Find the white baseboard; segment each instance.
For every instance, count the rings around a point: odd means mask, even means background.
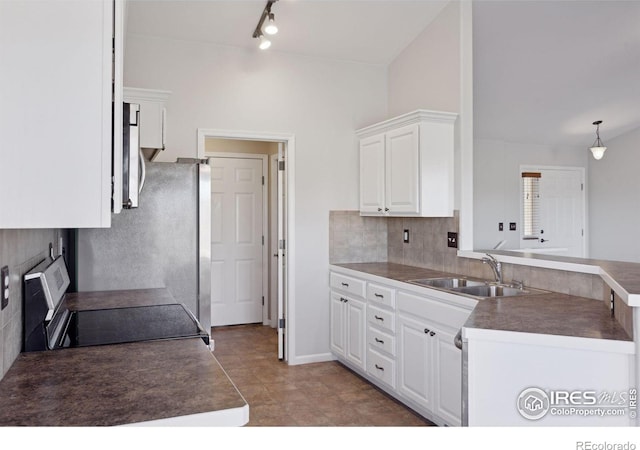
[[[288,362],[289,365],[297,365],[313,363],[321,362],[325,362],[332,361],[336,359],[331,352],[323,353],[309,355],[297,356],[294,358],[290,358]]]

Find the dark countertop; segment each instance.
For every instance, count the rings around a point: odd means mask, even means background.
[[[0,426],[96,426],[129,424],[246,407],[246,403],[211,352],[200,338],[156,341],[66,349],[41,352],[21,353],[0,383]],[[83,309],[175,303],[170,294],[162,289],[70,294],[66,298],[68,305]]]
[[[456,276],[454,274],[423,268],[393,263],[377,263],[357,263],[333,264],[333,265],[357,271],[398,281],[405,281],[426,278],[433,278],[451,276]]]
[[[611,315],[609,310],[602,301],[551,292],[550,293],[528,296],[504,298],[480,299],[464,326],[466,328],[486,329],[565,336],[629,341],[633,340]],[[333,264],[337,266],[398,281],[405,281],[413,279],[461,275],[448,273],[391,263],[354,263],[350,264]]]

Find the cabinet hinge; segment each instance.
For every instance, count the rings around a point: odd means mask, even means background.
[[[262,243],[263,247],[265,243],[265,238],[263,234],[262,236]]]
[[[581,183],[581,191],[584,191],[584,185],[585,184]]]
[[[266,177],[262,176],[262,184],[264,187],[265,183],[265,178]]]
[[[278,324],[278,329],[284,329],[285,327],[285,319],[283,318],[284,319],[279,319]]]
[[[265,299],[263,295],[262,297],[262,303],[263,307],[265,303]]]
[[[285,169],[285,162],[284,160],[280,160],[279,162],[278,160],[278,170],[280,171],[284,171]]]
[[[285,240],[279,240],[278,248],[281,250],[284,250],[285,248]]]

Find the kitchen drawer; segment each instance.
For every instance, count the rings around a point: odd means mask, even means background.
[[[373,350],[369,349],[367,353],[367,373],[368,373],[377,379],[385,383],[395,389],[396,383],[396,378],[395,361],[388,357],[384,356]]]
[[[395,308],[395,290],[390,288],[386,287],[373,283],[368,283],[366,288],[367,300],[392,308]]]
[[[390,335],[370,326],[369,325],[367,332],[367,340],[368,344],[371,348],[385,352],[392,356],[395,356],[395,337]]]
[[[367,320],[369,324],[374,325],[384,330],[394,333],[395,331],[395,326],[394,313],[374,306],[368,305],[367,310]]]
[[[465,323],[471,312],[470,310],[428,298],[402,292],[398,292],[397,297],[397,310],[426,319],[432,322],[438,322],[457,330]]]
[[[330,277],[330,284],[331,288],[341,290],[356,296],[363,298],[365,297],[365,282],[361,280],[337,273],[331,272]]]

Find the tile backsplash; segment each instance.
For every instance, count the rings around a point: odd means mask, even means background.
[[[388,236],[388,262],[403,264],[427,268],[435,270],[458,273],[464,268],[458,266],[463,263],[457,256],[457,249],[447,247],[447,232],[458,232],[459,224],[458,214],[456,210],[454,217],[442,218],[400,218],[393,217],[387,218]],[[404,242],[404,230],[409,232],[409,243]]]
[[[9,304],[4,310],[0,311],[0,379],[4,376],[20,353],[22,345],[23,283],[23,275],[49,254],[49,242],[55,245],[62,231],[50,229],[20,230],[12,230],[0,229],[0,267],[9,266],[10,290]]]
[[[333,264],[342,263],[387,262],[387,222],[385,217],[361,217],[358,211],[330,211],[329,220],[329,262]]]

